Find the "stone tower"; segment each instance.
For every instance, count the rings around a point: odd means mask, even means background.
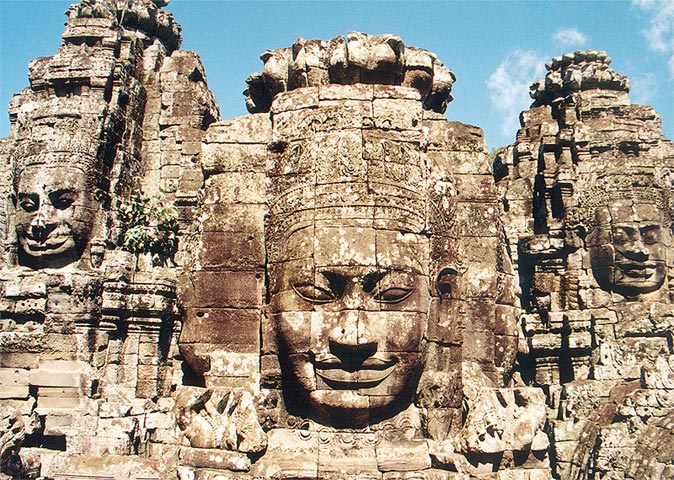
[[[180,28],[161,0],[84,0],[70,8],[62,43],[55,55],[31,62],[28,87],[10,102],[11,133],[0,141],[0,191],[7,204],[0,211],[0,464],[0,477],[18,479],[81,478],[201,480],[232,479],[503,479],[668,478],[674,476],[672,310],[673,145],[663,137],[659,116],[649,107],[629,104],[629,80],[613,71],[606,53],[589,50],[554,58],[544,79],[532,86],[533,107],[523,113],[515,142],[488,156],[481,129],[445,118],[455,76],[432,52],[406,45],[399,36],[352,33],[328,40],[297,40],[291,47],[262,53],[263,70],[247,78],[246,102],[250,115],[222,121],[197,54],[180,50]]]
[[[511,251],[516,252],[522,293],[522,323],[529,353],[522,357],[522,374],[529,382],[549,390],[551,437],[558,478],[593,478],[620,474],[627,478],[666,478],[672,474],[671,425],[671,332],[672,202],[671,198],[674,146],[662,136],[660,117],[649,107],[629,103],[629,81],[609,67],[611,59],[603,52],[589,50],[553,58],[545,78],[532,86],[533,107],[524,113],[516,142],[497,153],[493,170],[502,197],[502,213]]]

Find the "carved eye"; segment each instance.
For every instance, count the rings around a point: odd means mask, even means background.
[[[652,244],[657,243],[661,241],[660,234],[660,228],[651,228],[643,231],[641,236],[644,243],[648,244]]]
[[[72,199],[63,197],[63,198],[58,198],[54,204],[54,205],[57,209],[61,209],[61,210],[69,208],[72,205],[73,201]]]
[[[333,292],[327,289],[311,284],[296,284],[292,287],[298,295],[305,300],[312,303],[317,304],[329,303],[337,298]]]
[[[623,244],[629,241],[629,237],[627,233],[622,228],[618,228],[613,230],[613,242],[616,244]]]
[[[27,212],[33,212],[37,210],[38,208],[38,202],[33,198],[25,196],[26,197],[21,197],[19,201],[19,204],[22,209]]]
[[[56,192],[50,195],[50,200],[52,204],[55,208],[60,210],[64,210],[70,207],[74,202],[73,195],[69,192],[64,192]]]
[[[392,287],[381,291],[376,294],[374,298],[379,301],[383,303],[393,304],[401,302],[410,296],[414,290],[413,288],[399,287]]]

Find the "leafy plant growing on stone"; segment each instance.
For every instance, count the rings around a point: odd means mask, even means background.
[[[122,231],[121,240],[121,249],[138,255],[143,254],[151,254],[153,265],[173,265],[173,258],[177,249],[178,241],[178,229],[177,212],[174,206],[165,206],[159,196],[146,196],[140,189],[134,189],[127,200],[122,203],[119,208],[119,216]]]

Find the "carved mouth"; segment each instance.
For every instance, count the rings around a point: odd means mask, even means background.
[[[27,235],[25,245],[28,250],[37,252],[57,249],[63,246],[67,242],[70,237],[66,236],[51,237],[47,238],[44,242],[40,242],[29,237]]]
[[[396,367],[397,359],[390,357],[369,357],[357,366],[351,366],[344,363],[337,357],[329,355],[319,356],[313,361],[316,373],[321,378],[331,387],[337,389],[346,389],[369,388],[376,386],[385,380],[393,371]]]
[[[646,279],[652,276],[656,271],[657,263],[651,262],[647,263],[627,262],[620,262],[615,264],[624,274],[630,277],[635,278]]]

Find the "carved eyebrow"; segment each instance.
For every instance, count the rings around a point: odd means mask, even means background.
[[[379,281],[386,276],[390,272],[383,270],[381,271],[375,271],[365,275],[362,281],[362,287],[364,291],[368,293],[373,291]]]
[[[17,198],[17,205],[21,205],[24,210],[29,207],[26,206],[26,202],[30,202],[30,209],[35,209],[39,208],[40,199],[38,193],[18,193]]]
[[[76,194],[75,190],[70,188],[62,188],[58,189],[48,193],[49,198],[60,196],[64,194]]]
[[[36,193],[18,193],[17,197],[18,197],[19,200],[28,199],[34,199],[38,197],[38,194]]]

